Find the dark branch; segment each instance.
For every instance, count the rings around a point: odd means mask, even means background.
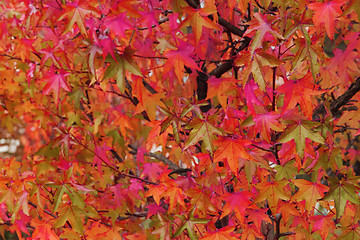
[[[353,82],[344,94],[343,94],[334,101],[331,103],[330,108],[331,111],[334,116],[339,117],[341,116],[342,112],[340,109],[341,107],[345,106],[356,93],[360,91],[360,77],[358,77],[354,83]]]
[[[340,96],[330,103],[330,110],[333,116],[337,118],[339,118],[342,114],[342,112],[347,111],[357,110],[358,109],[354,106],[344,107],[349,103],[351,99],[356,93],[360,91],[360,77],[358,77],[355,82],[351,84],[349,88],[345,91],[345,93]],[[313,117],[314,120],[319,119],[321,115],[325,115],[326,111],[323,103],[314,110]]]

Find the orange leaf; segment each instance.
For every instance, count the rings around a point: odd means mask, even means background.
[[[315,206],[316,202],[323,197],[324,197],[324,193],[328,191],[329,189],[330,188],[322,184],[313,183],[309,181],[302,179],[296,179],[292,182],[299,188],[299,190],[292,198],[298,200],[296,201],[300,201],[305,200],[305,206],[306,210],[311,211],[312,211]]]
[[[341,7],[343,5],[348,1],[346,0],[333,0],[335,1],[330,1],[322,3],[318,2],[312,3],[307,6],[311,9],[315,11],[313,18],[314,23],[316,27],[320,27],[321,23],[324,23],[326,32],[329,38],[332,39],[334,38],[335,22],[336,17],[340,16],[342,12]]]
[[[244,146],[247,146],[251,144],[251,142],[247,140],[237,139],[233,139],[225,137],[220,137],[218,140],[214,141],[214,144],[219,147],[216,151],[214,155],[214,158],[215,162],[224,161],[222,160],[226,159],[229,165],[230,169],[234,172],[238,172],[239,169],[245,164],[244,159],[251,160],[255,160],[252,156],[248,154],[249,150],[245,150]]]
[[[276,210],[278,203],[279,199],[288,200],[290,200],[289,193],[289,192],[285,190],[286,184],[287,186],[287,181],[285,180],[280,180],[282,181],[266,182],[260,183],[255,187],[259,189],[259,193],[258,197],[253,202],[258,203],[267,200],[270,208],[272,212],[277,212],[274,210]]]
[[[179,27],[180,29],[187,26],[191,26],[193,32],[195,36],[195,45],[196,43],[196,46],[200,39],[202,32],[202,28],[205,27],[215,30],[220,30],[218,26],[207,17],[208,14],[215,13],[215,12],[204,11],[203,9],[196,9],[189,7],[184,9],[184,11],[189,14],[188,15],[186,19],[181,23]]]
[[[235,228],[236,227],[229,227],[229,226],[220,229],[214,232],[208,232],[199,240],[234,240],[238,239],[238,238],[234,232]]]

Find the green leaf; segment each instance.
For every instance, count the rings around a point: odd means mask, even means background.
[[[195,219],[194,214],[196,207],[195,205],[194,207],[189,214],[188,218],[187,219],[183,216],[181,215],[177,215],[177,217],[178,217],[183,221],[182,224],[177,230],[172,237],[176,237],[180,236],[182,232],[186,229],[190,239],[192,240],[196,240],[197,238],[196,234],[194,231],[194,224],[205,224],[209,222],[211,220],[196,218]]]
[[[220,135],[222,135],[222,131],[211,123],[214,119],[214,117],[211,117],[213,118],[203,120],[199,118],[195,118],[189,125],[192,129],[189,136],[188,140],[185,143],[184,149],[196,144],[198,142],[202,140],[204,142],[202,143],[206,150],[213,152],[214,149],[213,142],[215,135],[215,134]]]
[[[114,78],[115,79],[120,90],[123,94],[125,91],[125,76],[126,70],[137,76],[142,76],[142,74],[139,68],[127,54],[128,51],[125,50],[124,54],[120,55],[115,53],[116,61],[110,56],[107,57],[107,61],[111,63],[110,64],[106,70],[104,75],[104,79]]]
[[[84,215],[84,211],[79,208],[75,206],[69,205],[68,205],[61,211],[60,212],[59,217],[55,220],[54,224],[54,228],[58,228],[64,225],[65,225],[66,221],[69,221],[73,230],[79,234],[83,234],[84,232],[84,228],[82,218]]]
[[[275,179],[276,181],[284,179],[293,179],[296,174],[298,173],[298,169],[294,166],[295,160],[291,160],[283,165],[276,165],[275,168],[276,172]]]
[[[360,205],[359,195],[355,190],[359,191],[359,187],[352,184],[348,183],[346,179],[344,180],[340,180],[340,182],[337,178],[333,177],[330,177],[329,180],[330,185],[330,189],[328,193],[326,194],[322,200],[327,201],[334,200],[337,218],[341,217],[344,213],[347,201],[351,202],[355,204]]]
[[[56,210],[57,210],[59,206],[62,201],[62,197],[65,192],[66,188],[65,185],[60,185],[56,192],[56,193],[54,197],[54,207],[53,211],[56,212]]]
[[[315,123],[310,121],[306,121],[302,123],[299,122],[292,125],[282,134],[278,140],[278,142],[283,143],[290,142],[288,141],[294,140],[296,145],[296,150],[300,157],[303,157],[305,146],[305,139],[307,138],[315,142],[317,142],[323,144],[324,140],[322,136],[317,132],[311,130],[309,129],[318,123]]]
[[[78,192],[73,189],[70,185],[66,184],[66,193],[68,194],[73,205],[75,205],[82,209],[85,207],[85,203],[82,197],[80,196]]]

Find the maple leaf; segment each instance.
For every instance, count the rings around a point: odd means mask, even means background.
[[[151,218],[150,217],[159,213],[163,214],[164,213],[167,211],[162,207],[156,204],[149,204],[146,208],[148,209],[147,218]]]
[[[37,219],[33,218],[31,222],[32,226],[36,227],[35,228],[32,234],[32,239],[37,240],[35,239],[54,240],[59,240],[60,238],[54,233],[52,225],[50,224]]]
[[[226,226],[216,231],[206,232],[205,235],[199,240],[235,240],[239,239],[237,235],[237,234],[234,233],[235,227],[230,226]]]
[[[252,56],[251,66],[251,70],[253,74],[254,79],[258,84],[260,89],[264,91],[266,87],[265,72],[264,67],[267,66],[272,67],[276,67],[278,66],[283,62],[274,56],[266,53],[262,51],[255,51]]]
[[[255,200],[254,199],[254,203],[258,203],[267,200],[270,208],[272,212],[276,212],[276,207],[277,209],[279,199],[286,200],[290,200],[290,198],[289,194],[285,189],[285,188],[288,183],[286,180],[279,180],[281,181],[266,182],[260,183],[256,185],[256,188],[259,189],[259,193]]]
[[[167,189],[164,185],[162,185],[158,184],[160,185],[150,186],[149,185],[149,189],[146,193],[147,198],[148,197],[152,196],[153,197],[156,204],[159,205],[160,205],[160,200]]]
[[[186,229],[190,239],[197,239],[196,234],[194,231],[195,224],[205,224],[210,221],[206,219],[202,219],[194,217],[194,214],[196,207],[195,205],[189,214],[188,218],[184,218],[186,217],[180,215],[178,216],[182,221],[182,223],[172,237],[174,238],[175,237],[180,236],[181,233]]]
[[[259,12],[253,14],[255,19],[248,22],[246,24],[251,26],[245,31],[244,36],[248,35],[254,31],[256,31],[254,36],[253,36],[251,44],[251,53],[252,53],[258,48],[261,46],[264,36],[268,33],[272,34],[275,37],[279,39],[284,39],[284,37],[282,36],[277,32],[271,28],[271,22],[267,22],[269,21]]]
[[[262,114],[258,114],[253,117],[253,121],[255,122],[254,130],[259,133],[265,141],[270,142],[270,129],[280,132],[284,130],[284,125],[278,121],[279,115],[276,114],[272,112],[268,113]]]
[[[316,79],[317,74],[319,73],[319,69],[320,65],[318,63],[318,53],[316,50],[316,46],[313,45],[309,35],[308,34],[305,28],[301,28],[305,36],[309,37],[305,39],[303,38],[295,39],[294,42],[296,45],[298,50],[295,55],[292,62],[292,71],[304,68],[304,61],[309,63],[310,67],[310,70],[314,79]]]
[[[246,100],[247,105],[252,114],[256,114],[256,110],[254,109],[258,109],[259,106],[263,106],[264,104],[259,99],[256,95],[256,93],[255,91],[260,88],[256,85],[256,84],[252,78],[250,81],[248,81],[244,87],[244,93]]]
[[[125,80],[126,70],[137,76],[142,76],[141,70],[139,68],[134,62],[131,58],[132,54],[132,53],[131,49],[127,48],[124,52],[124,53],[120,55],[116,53],[115,54],[115,59],[111,58],[107,58],[110,63],[110,64],[107,68],[104,74],[104,79],[115,78],[116,80],[117,85],[122,93],[126,92],[125,91]]]
[[[148,162],[144,164],[142,173],[141,173],[140,177],[146,176],[147,178],[148,176],[151,181],[155,181],[158,176],[159,176],[162,171],[162,166],[158,163],[148,163]]]
[[[156,119],[156,109],[159,107],[163,107],[165,106],[161,99],[165,97],[165,93],[164,92],[151,94],[150,93],[144,86],[142,78],[138,77],[137,76],[134,80],[135,84],[133,94],[138,100],[139,102],[134,113],[134,114],[139,113],[145,110],[150,120],[153,121]]]
[[[98,12],[94,9],[85,9],[79,6],[78,4],[71,3],[65,6],[68,8],[66,12],[58,19],[59,21],[65,18],[65,17],[69,17],[69,19],[71,19],[63,33],[64,34],[65,34],[73,29],[74,24],[76,23],[81,33],[85,35],[87,37],[88,35],[86,29],[85,19],[88,15],[92,15],[93,17],[97,17],[99,16]]]
[[[315,26],[319,28],[322,22],[323,24],[324,22],[326,32],[329,38],[332,39],[334,38],[335,22],[336,17],[340,16],[342,12],[341,7],[343,5],[348,1],[346,0],[335,0],[331,1],[328,1],[323,3],[317,2],[309,4],[308,6],[311,10],[315,11],[315,14],[313,15],[313,19]]]
[[[299,201],[305,200],[305,209],[309,211],[311,211],[314,209],[315,205],[319,199],[323,198],[326,191],[327,193],[329,189],[330,188],[322,184],[313,183],[309,181],[302,179],[297,179],[293,180],[293,182],[299,189],[297,193],[291,197],[296,200]]]
[[[113,159],[111,162],[106,152],[107,152],[113,149],[112,148],[105,145],[105,142],[102,147],[98,146],[95,147],[95,153],[93,161],[94,166],[97,166],[100,176],[102,176],[102,167],[103,163],[110,166],[115,166]]]
[[[346,179],[340,180],[339,179],[334,177],[330,177],[329,180],[330,189],[328,193],[322,199],[323,201],[327,201],[334,200],[335,204],[336,213],[336,217],[339,218],[343,215],[347,202],[351,202],[355,204],[360,205],[360,201],[358,195],[359,187],[350,183],[348,183]]]
[[[57,73],[54,71],[50,71],[46,77],[45,78],[47,82],[43,90],[43,94],[47,95],[51,92],[49,91],[53,91],[54,95],[54,102],[55,102],[57,106],[59,102],[59,93],[61,88],[67,91],[71,91],[71,90],[65,79],[66,76],[70,74],[64,71],[61,71]]]
[[[157,234],[161,235],[159,237],[160,240],[170,240],[172,235],[171,232],[172,228],[171,223],[172,225],[171,221],[168,220],[170,219],[165,218],[165,216],[158,214],[158,219],[159,217],[161,227],[153,231],[152,234]]]
[[[234,211],[236,216],[239,221],[243,222],[245,217],[245,212],[246,208],[248,208],[252,202],[250,199],[253,195],[249,192],[245,191],[240,191],[242,192],[234,193],[227,193],[221,198],[226,201],[226,203],[224,207],[222,212],[221,217],[222,218],[227,215],[233,211]]]
[[[213,125],[214,119],[215,121],[216,116],[213,116],[206,119],[194,118],[189,125],[188,123],[188,127],[192,128],[189,137],[185,143],[184,148],[185,149],[186,149],[191,146],[194,145],[201,140],[203,141],[202,146],[207,150],[211,152],[213,152],[214,148],[213,143],[213,139],[215,138],[215,134],[218,135],[222,135],[222,131],[218,128]]]
[[[163,134],[170,125],[172,126],[174,138],[177,143],[180,144],[181,138],[180,140],[179,130],[181,125],[179,124],[183,121],[181,119],[177,114],[170,111],[166,108],[160,107],[159,110],[167,116],[167,118],[161,122],[161,125],[160,134]]]
[[[185,197],[184,192],[182,188],[179,188],[176,183],[170,182],[169,182],[166,190],[163,194],[163,196],[169,199],[169,209],[168,209],[170,213],[173,213],[176,206],[178,204],[185,208],[185,203],[184,201]]]
[[[332,232],[335,228],[336,230],[335,224],[333,218],[334,216],[331,214],[329,214],[325,216],[324,215],[320,215],[312,216],[310,220],[315,221],[312,231],[319,231],[320,235],[321,235],[322,239],[327,239],[327,238],[329,234],[329,230]]]
[[[250,145],[251,141],[239,139],[233,139],[226,137],[221,137],[214,141],[214,145],[219,147],[218,148],[214,154],[214,161],[217,162],[224,161],[222,160],[226,159],[228,163],[230,168],[233,172],[237,173],[240,168],[245,165],[244,159],[249,160],[256,160],[247,152],[250,152],[243,147]]]
[[[126,12],[123,12],[116,16],[106,18],[105,22],[104,20],[104,25],[105,27],[110,29],[116,35],[120,37],[125,37],[125,34],[126,30],[130,30],[134,28],[131,24],[129,20],[126,15]]]
[[[284,113],[287,109],[291,109],[295,108],[296,104],[299,103],[301,110],[305,116],[311,119],[314,107],[314,106],[310,97],[324,93],[324,91],[315,90],[315,85],[311,83],[312,77],[310,73],[307,73],[304,77],[298,80],[290,81],[285,80],[284,84],[276,89],[277,92],[285,94],[283,109],[282,109]]]
[[[269,210],[267,209],[251,209],[251,208],[247,210],[248,215],[247,220],[249,223],[251,222],[255,225],[257,229],[260,229],[261,225],[264,221],[270,223],[271,223],[271,221],[267,212]]]
[[[183,11],[189,15],[183,20],[179,26],[180,29],[187,26],[191,26],[194,34],[195,36],[195,45],[197,45],[200,39],[202,32],[202,28],[205,27],[215,30],[220,30],[218,26],[206,16],[216,13],[216,9],[212,11],[210,11],[204,8],[196,9],[195,9],[191,7],[186,7]]]
[[[177,50],[169,50],[164,53],[164,54],[168,59],[164,66],[164,72],[166,73],[170,71],[172,69],[174,69],[176,77],[181,81],[183,80],[184,72],[184,67],[185,65],[192,68],[193,69],[201,71],[200,70],[200,69],[192,57],[190,56],[193,52],[193,48],[189,46],[185,47],[186,46],[182,47]]]
[[[212,192],[211,191],[207,189],[202,189],[190,188],[186,191],[186,195],[190,197],[190,203],[197,206],[197,209],[199,209],[199,211],[203,211],[204,213],[213,212],[213,213],[216,212],[216,209],[214,205],[212,204],[211,199]]]
[[[297,153],[298,153],[301,158],[304,154],[305,144],[306,137],[307,138],[315,142],[323,144],[324,140],[322,136],[317,132],[311,130],[314,126],[318,125],[318,123],[310,121],[305,121],[303,122],[299,122],[295,123],[286,129],[282,134],[278,140],[278,142],[283,143],[293,140],[295,141]]]
[[[344,8],[343,15],[346,15],[353,11],[355,11],[357,14],[359,22],[360,22],[360,2],[356,0],[350,0],[349,3],[345,9]]]
[[[137,18],[141,17],[137,9],[137,5],[135,8],[134,4],[135,5],[139,2],[135,0],[120,0],[116,2],[116,6],[114,6],[114,9],[116,9],[121,12],[124,12],[128,14],[132,17]]]

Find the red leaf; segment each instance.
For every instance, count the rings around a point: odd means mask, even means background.
[[[236,216],[240,221],[244,221],[246,208],[248,208],[252,202],[251,203],[250,199],[253,195],[249,192],[243,191],[242,192],[234,193],[228,193],[223,196],[223,198],[226,202],[226,203],[223,209],[223,213],[220,215],[223,217],[234,211]]]
[[[315,14],[313,15],[313,19],[315,26],[319,28],[322,22],[323,24],[324,22],[326,32],[329,38],[332,39],[334,38],[335,22],[336,17],[340,16],[342,12],[341,7],[343,5],[348,1],[346,0],[336,0],[332,1],[328,1],[323,3],[319,2],[312,3],[308,5],[309,8],[315,11]]]
[[[59,102],[59,93],[61,88],[62,88],[66,91],[71,91],[71,90],[65,79],[66,76],[70,74],[65,72],[66,71],[60,71],[59,73],[53,72],[55,71],[50,71],[48,75],[45,78],[48,83],[46,85],[43,90],[43,94],[47,95],[51,92],[49,91],[53,91],[54,95],[54,99],[57,106]]]
[[[320,95],[326,91],[320,91],[316,90],[316,86],[312,82],[312,75],[308,72],[302,79],[290,81],[286,81],[283,85],[277,88],[277,92],[285,94],[284,104],[282,110],[284,113],[287,109],[291,109],[295,108],[296,104],[299,103],[302,111],[304,115],[310,119],[312,118],[313,108],[314,110],[314,105],[312,101],[311,96]]]

